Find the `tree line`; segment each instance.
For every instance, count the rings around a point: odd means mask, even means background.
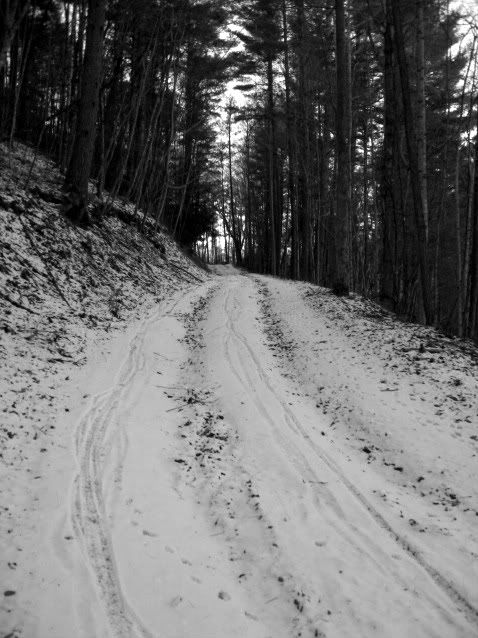
[[[354,290],[376,299],[403,317],[434,325],[458,335],[478,339],[478,147],[478,23],[476,17],[451,8],[448,0],[332,0],[259,0],[241,4],[237,14],[238,33],[259,81],[243,87],[252,97],[244,107],[229,103],[227,121],[232,116],[244,130],[237,158],[236,178],[228,214],[238,235],[232,243],[239,262],[256,271],[319,283],[342,295]]]
[[[330,287],[339,295],[355,291],[374,298],[399,314],[478,341],[478,55],[477,17],[458,10],[447,0],[246,0],[231,3],[219,0],[3,0],[0,19],[0,134],[9,145],[18,139],[38,146],[57,160],[65,176],[65,211],[75,222],[88,223],[88,179],[93,180],[104,213],[118,195],[134,202],[146,233],[164,223],[181,243],[201,245],[212,260],[223,245],[226,258],[257,272],[309,281]],[[245,97],[240,106],[223,95],[232,81]],[[222,126],[216,125],[222,108]]]

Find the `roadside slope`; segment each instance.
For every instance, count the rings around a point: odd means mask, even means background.
[[[131,341],[145,320],[176,292],[193,288],[208,278],[207,273],[190,262],[163,230],[145,237],[137,228],[138,217],[132,207],[121,201],[114,202],[112,213],[85,229],[74,226],[61,214],[61,176],[53,163],[19,144],[12,153],[2,152],[0,161],[0,505],[0,636],[16,636],[22,626],[38,627],[38,592],[58,590],[58,574],[63,573],[61,582],[68,583],[68,574],[54,567],[48,547],[51,521],[62,508],[75,462],[71,454],[71,436],[92,394],[109,389]],[[51,596],[50,603],[54,609],[62,599]],[[71,531],[64,534],[71,539]]]

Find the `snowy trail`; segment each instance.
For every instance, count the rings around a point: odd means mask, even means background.
[[[345,362],[351,375],[355,375],[355,394],[343,394],[332,362],[307,338],[321,327],[315,310],[307,307],[299,285],[250,276],[225,268],[204,284],[174,295],[136,327],[128,340],[120,339],[111,352],[112,367],[84,371],[97,390],[76,422],[72,448],[76,468],[68,478],[63,466],[58,494],[63,496],[48,526],[48,540],[43,551],[45,580],[52,584],[34,601],[40,610],[27,635],[38,638],[216,638],[374,637],[455,638],[478,636],[476,570],[477,535],[456,508],[439,519],[455,533],[440,534],[411,528],[402,510],[422,519],[438,520],[433,504],[396,482],[397,473],[370,463],[349,439],[363,435],[352,415],[371,382],[350,354]],[[317,399],[317,375],[331,375],[329,391],[341,406],[331,423]],[[279,356],[270,335],[271,325],[279,336],[279,342],[296,340],[293,356]],[[408,442],[424,465],[429,439]],[[354,437],[338,423],[350,415]],[[392,441],[395,427],[391,417],[386,424]],[[400,421],[395,435],[403,437]]]
[[[74,480],[71,501],[71,522],[76,537],[95,575],[111,626],[116,636],[149,638],[153,635],[143,626],[125,598],[118,575],[109,527],[114,505],[107,508],[105,500],[114,501],[121,479],[122,467],[127,451],[127,436],[124,430],[116,428],[115,416],[128,401],[133,382],[138,380],[145,365],[144,341],[148,324],[155,324],[158,316],[153,316],[149,322],[144,322],[130,345],[127,358],[120,370],[118,379],[112,388],[93,397],[90,406],[78,426],[75,438],[75,448],[78,467],[78,473]],[[107,454],[112,458],[110,467],[102,461]],[[79,617],[84,611],[81,607]],[[113,475],[108,477],[108,470]]]
[[[101,631],[107,631],[110,626],[113,636],[147,638],[153,636],[131,607],[124,593],[117,567],[111,532],[120,495],[123,467],[128,451],[128,435],[122,417],[134,401],[134,393],[151,373],[151,367],[146,364],[148,354],[144,346],[149,330],[161,331],[163,322],[174,312],[176,307],[184,299],[184,294],[180,294],[151,316],[143,320],[127,347],[127,355],[120,367],[113,384],[110,388],[93,396],[90,400],[90,405],[79,422],[75,434],[74,446],[77,465],[77,473],[73,481],[70,497],[70,511],[67,521],[57,535],[66,534],[70,524],[82,554],[73,568],[88,592],[88,577],[85,573],[85,562],[88,567],[99,593],[107,619],[101,618]],[[99,618],[89,618],[91,611],[80,597],[77,612],[78,623],[85,635],[100,635]]]
[[[457,611],[455,602],[476,621],[475,610],[436,569],[414,554],[409,545],[373,506],[333,459],[334,453],[320,435],[320,415],[312,402],[294,397],[263,344],[263,337],[257,325],[256,291],[249,277],[229,278],[226,293],[220,291],[221,306],[211,311],[205,339],[210,357],[204,377],[215,384],[226,419],[233,423],[241,441],[229,467],[238,471],[232,482],[237,487],[242,477],[247,476],[260,496],[255,502],[258,520],[254,533],[248,522],[246,538],[241,536],[241,518],[247,518],[247,511],[236,513],[236,550],[243,545],[256,554],[253,561],[255,570],[273,554],[274,569],[263,583],[273,596],[275,579],[283,577],[283,590],[277,599],[273,616],[288,604],[297,611],[275,630],[275,635],[310,634],[333,636],[408,635],[421,636],[470,635],[473,630]],[[266,527],[271,530],[269,542],[260,540]],[[264,624],[268,627],[272,619],[266,617]]]

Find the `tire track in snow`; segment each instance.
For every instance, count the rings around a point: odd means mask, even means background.
[[[224,311],[227,318],[227,328],[233,336],[243,347],[254,364],[258,375],[265,387],[280,405],[285,417],[284,421],[292,433],[301,437],[315,454],[336,476],[339,480],[360,504],[371,516],[377,525],[389,535],[405,553],[415,561],[428,575],[435,583],[462,612],[469,621],[476,625],[478,620],[478,608],[460,593],[453,584],[423,558],[420,553],[410,542],[394,529],[392,525],[380,514],[367,498],[347,477],[325,451],[314,442],[290,407],[275,391],[267,373],[247,339],[240,329],[240,324],[237,314],[230,307],[230,294],[224,298]],[[231,368],[240,383],[245,386],[244,379],[245,375],[250,392],[252,380],[247,379],[248,374],[246,366],[241,366],[243,374],[239,373],[230,359]],[[266,406],[258,407],[274,428],[280,438],[280,432],[274,425],[273,421],[268,418]],[[303,456],[299,462],[304,469],[309,465]],[[254,278],[250,278],[257,290],[258,284]],[[290,450],[291,442],[287,440],[286,444]],[[297,448],[296,453],[301,454]]]
[[[260,398],[256,398],[257,388],[249,374],[247,368],[241,357],[241,349],[237,347],[237,342],[243,345],[245,340],[240,336],[233,324],[238,320],[237,313],[231,307],[231,290],[229,286],[223,299],[222,310],[225,318],[224,329],[223,346],[226,360],[239,385],[243,387],[247,396],[253,397],[255,405],[261,415],[276,430],[273,422]],[[300,611],[301,617],[296,615],[289,630],[294,632],[294,635],[300,636],[307,628],[311,635],[321,637],[326,636],[317,627],[317,617],[311,617],[303,607]],[[297,600],[297,589],[301,589],[297,582],[291,586],[286,586],[283,579],[284,587],[278,599],[285,595],[284,603],[291,606],[297,613],[298,607],[293,607]],[[279,566],[278,556],[274,555],[269,559],[270,564],[266,564],[266,573],[272,573],[272,565]],[[257,371],[262,383],[266,384],[265,376],[262,366],[258,366]],[[266,513],[262,510],[260,519],[263,526],[267,526],[269,522]],[[289,446],[287,450],[287,455],[297,469],[298,461],[292,457],[292,451]],[[255,564],[264,568],[264,556],[260,556]],[[245,475],[252,479],[252,475],[242,468]],[[233,353],[237,356],[239,367],[235,363]],[[253,512],[252,518],[257,518],[257,512]],[[275,432],[280,438],[280,430]],[[286,569],[282,571],[287,573]]]
[[[123,460],[127,451],[127,435],[118,425],[116,418],[122,405],[126,403],[135,378],[144,369],[145,363],[143,348],[148,328],[161,318],[172,313],[189,291],[174,297],[164,308],[145,319],[130,342],[127,355],[111,388],[92,397],[88,408],[78,423],[74,438],[74,445],[78,468],[71,490],[70,517],[76,539],[80,545],[83,555],[95,582],[109,622],[112,633],[116,638],[155,638],[129,604],[123,592],[116,564],[110,529],[109,517],[112,513],[106,505],[105,497],[113,504],[118,494]],[[109,468],[105,458],[115,452],[114,466],[108,476]],[[109,483],[109,490],[105,488],[105,482]]]

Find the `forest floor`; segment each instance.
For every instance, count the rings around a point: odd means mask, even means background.
[[[2,260],[0,482],[0,638],[154,638],[463,637],[478,636],[478,352],[474,346],[423,327],[402,323],[373,303],[354,296],[340,300],[321,287],[247,274],[224,265],[207,274],[188,261],[165,235],[153,243],[113,216],[84,231],[62,220],[57,202],[48,201],[57,190],[42,185],[39,195],[21,190],[22,149],[9,160],[12,170],[0,185]]]

